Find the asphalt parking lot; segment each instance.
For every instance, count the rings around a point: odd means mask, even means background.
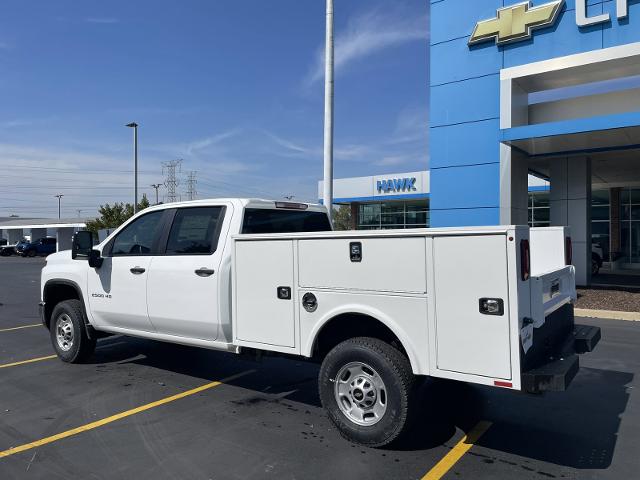
[[[582,369],[568,392],[534,397],[507,391],[443,382],[423,384],[420,392],[423,408],[410,439],[396,448],[378,450],[363,448],[343,440],[329,422],[319,404],[316,386],[317,366],[289,359],[267,359],[259,363],[227,354],[117,336],[102,339],[91,363],[71,366],[53,358],[47,330],[38,325],[39,275],[44,259],[0,258],[0,479],[27,478],[101,479],[124,478],[182,479],[315,478],[419,479],[423,478],[468,479],[624,479],[639,478],[640,403],[636,377],[640,372],[640,323],[582,318],[578,321],[603,327],[603,338],[595,352],[581,357]],[[489,429],[454,463],[457,442],[480,425]],[[435,465],[451,467],[442,477]],[[10,449],[21,445],[25,449],[15,454]]]

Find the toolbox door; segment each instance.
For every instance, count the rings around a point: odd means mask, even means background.
[[[435,237],[433,242],[434,256],[434,283],[436,325],[437,369],[447,371],[503,379],[511,379],[510,340],[508,282],[508,271],[506,235],[483,235],[479,236],[463,236]]]
[[[240,345],[269,349],[266,345],[291,349],[295,347],[295,317],[293,293],[294,281],[293,240],[275,240],[273,241],[235,241],[235,317],[236,341]],[[271,350],[280,350],[278,347]]]

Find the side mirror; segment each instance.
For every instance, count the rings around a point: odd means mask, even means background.
[[[83,258],[89,258],[90,253],[93,247],[93,234],[88,231],[79,231],[74,234],[72,242],[72,259],[76,259],[78,257]]]
[[[100,251],[98,250],[91,250],[89,254],[88,261],[90,267],[98,269],[102,266],[104,259],[101,255]]]

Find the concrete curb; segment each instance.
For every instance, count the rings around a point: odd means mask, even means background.
[[[576,308],[574,311],[575,316],[581,317],[600,318],[617,320],[636,321],[640,321],[640,312],[634,312],[614,311],[602,310],[582,309]]]

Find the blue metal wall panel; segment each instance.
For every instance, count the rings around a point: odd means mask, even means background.
[[[487,207],[499,207],[499,163],[458,167],[450,167],[431,169],[431,208],[436,209]]]
[[[431,46],[431,77],[430,81],[432,86],[478,77],[494,74],[502,68],[503,55],[491,42],[475,48],[473,55],[469,55],[468,37],[458,39]],[[444,64],[448,64],[448,68],[438,68]]]
[[[605,26],[603,32],[603,47],[606,48],[631,43],[640,42],[640,3],[636,1],[629,3],[629,17],[621,21],[616,20]],[[615,2],[609,2],[605,7],[608,11],[615,12],[614,6]],[[635,21],[635,26],[630,25],[630,21]]]
[[[575,11],[576,4],[576,0],[565,0],[565,8],[571,11]],[[601,4],[607,1],[613,1],[611,0],[588,0],[587,5],[594,5]],[[549,3],[550,0],[534,0],[531,2],[533,6],[536,6],[544,4]],[[504,5],[506,6],[522,2],[524,0],[504,0]],[[574,15],[574,13],[571,14]]]
[[[438,86],[431,87],[431,107],[430,122],[431,126],[440,126],[466,122],[479,121],[494,118],[499,118],[499,99],[500,91],[499,75],[496,71],[494,75]]]
[[[475,226],[479,226],[496,225],[500,224],[500,219],[499,208],[477,208],[475,209],[468,209],[430,210],[430,226],[435,227]]]
[[[502,0],[475,0],[469,1],[449,0],[445,0],[431,5],[431,17],[437,20],[431,22],[431,43],[435,44],[471,35],[478,20],[488,18],[494,17],[498,8],[502,7]]]
[[[495,162],[499,161],[500,155],[499,148],[500,136],[499,119],[495,119],[487,121],[468,123],[430,129],[430,168],[469,165]]]

